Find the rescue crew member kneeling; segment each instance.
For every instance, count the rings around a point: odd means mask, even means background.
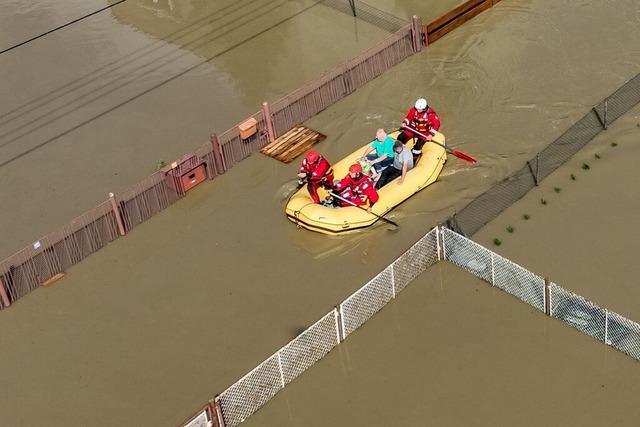
[[[336,184],[333,191],[342,198],[347,200],[355,205],[362,206],[366,205],[368,200],[368,206],[367,211],[370,212],[374,204],[379,200],[379,196],[371,179],[366,175],[362,173],[362,168],[360,164],[354,164],[350,166],[348,175],[343,178],[340,182]],[[338,206],[346,207],[351,205],[344,201],[334,199],[334,203],[338,204]]]

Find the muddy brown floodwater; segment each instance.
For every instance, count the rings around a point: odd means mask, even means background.
[[[0,56],[0,198],[4,209],[0,221],[0,257],[5,257],[104,200],[108,192],[119,192],[153,172],[161,159],[169,162],[207,142],[211,132],[223,132],[259,109],[263,101],[278,98],[384,38],[388,33],[367,23],[310,0],[272,2],[268,0],[210,1],[194,0],[175,2],[176,8],[169,11],[166,1],[131,0]],[[76,0],[57,1],[33,0],[4,2],[0,7],[0,48],[7,47],[107,4],[95,1],[81,7]]]
[[[597,1],[505,0],[306,123],[329,137],[317,147],[335,161],[372,136],[377,127],[394,128],[417,95],[426,95],[442,117],[449,144],[479,158],[480,165],[472,168],[451,158],[437,183],[409,200],[390,215],[402,227],[393,233],[382,226],[336,239],[294,228],[283,216],[283,205],[294,184],[295,164],[283,165],[261,155],[252,156],[224,175],[193,189],[189,196],[67,272],[66,278],[50,288],[37,290],[0,315],[3,387],[0,391],[0,412],[10,425],[30,425],[31,419],[46,419],[50,425],[177,425],[211,397],[227,387],[372,277],[432,226],[498,180],[520,168],[525,160],[560,134],[593,105],[639,71],[640,7],[637,1],[601,2]],[[211,94],[220,89],[214,77],[198,73],[164,88],[166,97],[151,95],[114,111],[108,120],[73,133],[75,142],[49,145],[22,158],[63,180],[82,177],[70,194],[92,194],[101,175],[121,164],[104,154],[96,169],[82,166],[47,167],[55,153],[73,153],[73,159],[89,159],[107,138],[123,144],[116,152],[121,157],[145,152],[148,141],[191,141],[207,134],[210,120],[228,110],[209,109]],[[47,199],[24,196],[24,188],[38,187],[41,181],[16,169],[1,178],[17,206],[32,206],[30,215],[43,216]],[[353,47],[369,44],[356,38],[351,17],[347,28],[337,25],[343,14],[311,8],[336,17],[324,20],[311,16],[324,33],[343,38],[347,31]],[[1,218],[17,228],[29,229],[28,214],[10,211]],[[566,330],[580,342],[573,351],[593,352],[599,346],[574,331]],[[150,36],[109,19],[133,40],[142,37],[136,46],[144,46]],[[547,354],[562,374],[570,359],[559,351]],[[467,373],[478,368],[464,353],[459,361]],[[628,360],[611,355],[610,370],[621,369]],[[192,90],[204,93],[197,103],[187,105]],[[504,344],[488,335],[485,344],[490,349]],[[304,55],[318,54],[306,38]],[[130,53],[134,41],[125,42],[117,48]],[[505,303],[526,311],[515,300],[499,299]],[[270,76],[286,85],[286,74]],[[451,317],[451,334],[461,324]],[[384,35],[371,26],[372,39]],[[121,122],[130,130],[112,131]],[[156,113],[154,122],[145,123],[151,111]],[[149,151],[136,162],[149,161]],[[189,61],[201,58],[193,50]],[[78,147],[78,141],[90,141],[86,147]],[[58,72],[59,84],[68,81]],[[180,110],[174,104],[193,106]],[[606,404],[619,405],[612,397]],[[33,187],[17,187],[23,181]]]
[[[640,201],[635,187],[640,180],[640,170],[637,163],[640,158],[640,106],[637,106],[613,124],[573,158],[547,178],[537,187],[474,236],[483,244],[561,285],[607,308],[636,321],[640,321],[640,289],[638,282],[640,267],[637,258],[640,248]],[[492,242],[495,237],[502,239],[502,245],[496,248]],[[514,229],[513,235],[505,231],[510,224]],[[529,215],[529,220],[522,219],[525,214]],[[582,169],[585,164],[590,169]]]
[[[245,426],[318,427],[327,425],[380,427],[387,426],[570,426],[635,426],[640,415],[640,370],[637,361],[551,318],[450,264],[442,262],[421,275],[380,312],[318,363],[289,385],[261,410],[245,422]]]

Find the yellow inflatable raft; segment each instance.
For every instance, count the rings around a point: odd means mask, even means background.
[[[375,223],[379,218],[361,209],[354,207],[333,208],[313,203],[305,185],[290,197],[285,209],[287,217],[293,222],[300,226],[310,230],[332,235],[336,235],[344,232],[368,227]],[[432,143],[426,143],[423,147],[423,154],[416,166],[408,172],[405,181],[399,186],[395,180],[386,185],[378,191],[380,199],[373,207],[372,211],[378,215],[382,216],[417,192],[434,182],[438,177],[446,160],[446,152],[444,148]],[[349,166],[356,163],[370,143],[368,143],[333,165],[335,179],[341,179],[347,174]],[[445,136],[438,132],[432,140],[445,144]],[[319,192],[321,199],[329,195],[321,188]],[[399,132],[394,132],[390,136],[396,138]],[[408,141],[408,146],[412,147],[412,141]]]

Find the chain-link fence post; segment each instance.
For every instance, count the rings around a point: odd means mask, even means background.
[[[390,272],[391,278],[390,277],[392,289],[392,298],[396,299],[395,298],[396,296],[395,277],[395,270],[393,267],[393,263],[390,268]]]
[[[610,345],[611,345],[611,342],[609,340],[609,331],[608,333],[609,320],[608,309],[605,308],[605,336],[604,340],[605,344]]]
[[[344,340],[344,326],[342,313],[339,305],[334,307],[334,313],[335,311],[337,330],[336,329],[337,336],[337,342],[340,343]]]
[[[356,17],[357,15],[356,7],[355,4],[355,0],[349,0],[349,4],[351,8],[353,16]]]
[[[548,278],[544,278],[544,295],[545,307],[544,307],[546,315],[551,316],[551,296],[549,287],[550,283],[549,279]]]
[[[442,261],[446,259],[446,255],[444,243],[444,239],[443,235],[444,233],[443,228],[445,228],[441,225],[437,225],[439,226],[436,226],[436,235],[437,253],[438,261]]]
[[[492,250],[490,253],[491,259],[491,282],[494,287],[495,285],[495,254]]]

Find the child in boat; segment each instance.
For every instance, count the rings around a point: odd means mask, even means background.
[[[397,183],[399,185],[403,183],[408,171],[414,167],[413,156],[410,149],[404,145],[401,141],[396,141],[394,145],[394,151],[395,153],[393,165],[384,170],[376,184],[376,188],[379,189],[388,183],[399,177],[400,177]]]
[[[363,158],[366,159],[369,164],[374,167],[371,175],[375,182],[379,177],[380,172],[392,164],[395,154],[393,148],[395,140],[386,134],[385,129],[378,129],[376,133],[376,139],[368,146],[363,155]]]

